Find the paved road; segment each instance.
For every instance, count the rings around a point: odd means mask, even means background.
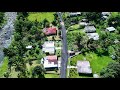
[[[62,19],[62,17],[61,13],[57,12],[59,13],[57,13],[60,19],[60,23],[62,28],[62,55],[61,59],[62,57],[61,62],[61,66],[60,77],[62,78],[66,78],[67,65],[68,59],[68,53],[67,44],[66,33],[66,29],[64,23]]]

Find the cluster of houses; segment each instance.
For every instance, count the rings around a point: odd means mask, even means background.
[[[89,22],[88,20],[84,18],[85,19],[82,19],[79,23],[80,27],[83,26],[84,27],[84,31],[87,35],[90,40],[92,38],[94,40],[99,40],[99,35],[96,31],[96,27],[90,23]],[[77,70],[79,74],[88,74],[92,75],[92,68],[90,68],[90,64],[89,61],[85,60],[81,61],[80,59],[78,62],[77,60],[77,64],[76,67],[77,65]],[[103,12],[101,13],[102,15],[103,20],[109,19],[107,18],[112,14],[109,12]],[[112,26],[108,27],[105,29],[105,31],[114,32],[116,29]],[[70,16],[77,16],[82,14],[80,13],[78,14],[77,12],[71,13],[73,12],[70,12]],[[98,77],[96,73],[95,75],[93,74],[94,77]],[[116,40],[115,42],[117,43],[119,41]]]
[[[56,55],[55,54],[56,51],[55,42],[50,40],[51,41],[45,41],[43,45],[42,46],[42,50],[44,54],[45,52],[46,56],[41,59],[41,64],[43,64],[44,68],[47,70],[52,70],[59,69],[60,65],[60,63],[58,59],[58,56]],[[80,26],[84,26],[84,31],[87,35],[89,39],[97,40],[99,39],[99,35],[96,31],[96,30],[95,26],[90,23],[89,22],[88,20],[84,18],[85,19],[82,19],[79,23]],[[77,60],[77,70],[79,74],[83,73],[86,74],[90,74],[91,76],[92,72],[92,67],[91,69],[89,61],[85,60],[81,61],[80,59],[78,62]],[[45,28],[43,29],[43,33],[48,36],[52,35],[56,35],[58,30],[57,29],[56,27],[50,26],[49,28]],[[110,12],[102,12],[103,18],[106,19],[107,19],[110,14]],[[76,16],[81,15],[81,12],[70,12],[69,15],[72,16]],[[116,30],[114,27],[108,27],[107,26],[106,31],[112,32]],[[68,51],[69,56],[71,56],[75,55],[75,52],[73,51]],[[30,46],[25,47],[28,49],[34,48],[33,47],[29,45]]]
[[[41,59],[41,65],[42,63],[47,72],[47,70],[53,70],[58,69],[58,59],[57,55],[55,55],[56,50],[55,47],[55,42],[50,40],[51,41],[45,41],[43,45],[42,46],[42,50],[44,54],[45,52],[46,56]],[[57,28],[52,26],[48,28],[44,28],[43,31],[43,33],[48,36],[52,35],[56,35],[57,33]]]
[[[84,30],[87,34],[87,35],[90,40],[92,38],[94,40],[98,40],[99,38],[99,36],[97,32],[96,33],[96,28],[93,26],[85,26]]]
[[[41,61],[43,64],[45,69],[56,68],[60,67],[60,65],[58,61],[57,55],[53,55],[55,54],[55,45],[54,41],[46,41],[43,45],[43,52],[48,53],[48,56],[44,57]],[[85,19],[82,19],[79,23],[80,26],[84,26],[84,31],[87,35],[90,40],[92,38],[94,40],[99,40],[99,35],[96,31],[96,27],[90,23],[89,22],[88,20],[84,18]],[[90,66],[90,62],[86,60],[78,60],[77,63],[76,68],[77,66],[77,70],[79,74],[87,74],[92,75],[92,68]],[[55,28],[51,28],[51,27],[47,29],[44,29],[46,35],[51,35],[56,34],[56,30]],[[107,19],[110,14],[110,12],[102,12],[103,18],[106,19]],[[72,16],[76,16],[81,15],[81,12],[70,12],[69,15]],[[113,27],[108,27],[104,30],[111,32],[115,31],[116,29]],[[71,56],[75,55],[75,52],[73,51],[68,51],[69,56]]]
[[[96,31],[96,30],[95,26],[90,23],[89,22],[87,19],[82,19],[79,24],[80,26],[84,26],[84,28],[85,26],[84,31],[87,35],[90,40],[92,38],[94,40],[98,40],[99,39],[99,35]],[[107,19],[108,17],[108,15],[109,17],[111,13],[109,12],[102,12],[102,18]],[[116,29],[114,27],[110,26],[109,28],[108,26],[105,30],[105,31],[114,32]]]
[[[45,52],[46,56],[45,57],[41,59],[41,64],[43,64],[44,68],[47,70],[51,70],[58,69],[58,59],[57,55],[55,55],[56,50],[55,49],[55,42],[53,41],[45,41],[43,45],[42,46],[42,50],[44,54]],[[48,28],[44,28],[43,31],[43,33],[48,36],[52,35],[56,35],[57,33],[57,28],[52,26]],[[27,47],[26,45],[26,49],[31,49],[34,47],[32,45],[28,45]]]

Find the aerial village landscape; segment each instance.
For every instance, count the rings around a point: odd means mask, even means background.
[[[120,12],[0,12],[0,78],[120,78]]]

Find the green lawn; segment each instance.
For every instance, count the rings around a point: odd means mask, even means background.
[[[8,59],[9,58],[5,57],[3,63],[1,68],[0,66],[0,77],[3,77],[4,73],[7,71],[8,67]]]
[[[35,21],[37,18],[37,21],[41,22],[42,21],[46,18],[49,22],[52,22],[54,19],[54,14],[53,16],[54,12],[41,12],[39,13],[29,13],[28,20],[33,21]]]
[[[45,78],[59,78],[60,76],[56,74],[45,74]]]
[[[112,12],[111,14],[112,16],[116,16],[120,13],[116,12]]]
[[[70,26],[68,29],[68,31],[72,31],[77,30],[80,28],[79,24],[77,24]]]
[[[74,24],[76,25],[72,25],[71,28],[74,29],[79,29],[79,24]]]
[[[98,73],[99,74],[101,70],[107,66],[109,62],[112,62],[113,61],[110,57],[106,56],[101,56],[103,57],[97,56],[97,54],[90,52],[92,53],[88,53],[84,56],[81,54],[76,56],[71,59],[71,64],[76,65],[77,60],[84,60],[85,57],[86,59],[86,60],[90,61],[90,63],[93,73]]]

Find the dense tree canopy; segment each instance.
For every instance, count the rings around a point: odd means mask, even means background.
[[[35,78],[35,77],[40,78],[45,78],[44,75],[45,71],[43,67],[41,66],[35,66],[32,72],[32,77]]]
[[[106,67],[108,68],[104,68],[101,72],[100,74],[102,78],[120,78],[120,63],[117,62],[113,62],[111,63]]]
[[[118,26],[120,26],[120,14],[114,16],[112,15],[110,16],[108,20],[108,25],[111,26],[115,27],[116,28]]]
[[[94,21],[96,24],[99,23],[102,16],[101,12],[85,12],[85,14],[84,14],[86,18],[90,21]]]

